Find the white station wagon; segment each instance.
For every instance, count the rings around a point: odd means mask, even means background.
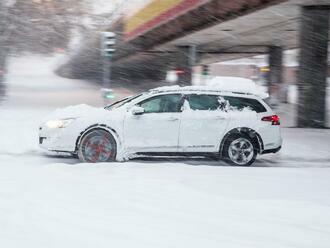
[[[196,86],[183,87],[175,86],[168,86],[154,89],[144,93],[118,101],[102,109],[80,105],[59,111],[50,116],[39,128],[39,142],[41,147],[50,151],[71,153],[84,162],[98,162],[123,161],[140,156],[215,156],[233,165],[248,166],[254,162],[258,154],[274,153],[280,150],[282,143],[279,118],[272,110],[259,96],[247,93],[224,91],[210,87]]]

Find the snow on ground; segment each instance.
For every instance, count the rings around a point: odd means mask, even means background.
[[[40,150],[37,145],[37,130],[39,122],[54,108],[81,103],[87,103],[97,106],[102,105],[98,97],[99,89],[85,82],[57,78],[49,72],[33,78],[15,74],[11,69],[7,90],[7,100],[0,105],[0,238],[2,247],[41,247],[144,247],[179,247],[249,247],[253,248],[276,247],[329,247],[330,239],[330,160],[329,149],[330,131],[287,128],[283,129],[284,145],[280,154],[262,156],[252,168],[230,167],[216,161],[202,160],[168,160],[164,159],[136,160],[125,163],[81,164],[75,159],[50,155]],[[43,64],[40,59],[31,59],[29,65],[34,70]],[[40,87],[47,97],[40,99]],[[25,91],[29,94],[29,98],[21,97]],[[20,65],[19,59],[14,61]]]
[[[323,169],[255,168],[240,168],[205,166],[193,166],[182,163],[146,163],[140,162],[110,165],[105,164],[95,166],[85,165],[52,164],[44,165],[27,163],[23,166],[8,158],[8,164],[1,164],[1,175],[0,202],[1,206],[0,229],[1,244],[6,247],[72,247],[221,247],[327,247],[330,241],[329,180],[329,173]]]
[[[48,108],[63,107],[73,102],[77,103],[82,102],[102,106],[102,102],[100,98],[100,87],[81,80],[70,80],[56,77],[51,70],[62,60],[61,56],[49,57],[28,56],[24,57],[13,58],[9,61],[10,65],[10,72],[7,78],[7,101],[3,105],[9,108],[29,108],[33,107],[42,108]],[[78,84],[80,88],[76,88]]]

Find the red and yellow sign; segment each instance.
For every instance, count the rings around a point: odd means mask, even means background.
[[[125,39],[130,40],[161,24],[182,14],[208,1],[206,0],[154,0],[141,10],[130,18],[126,20],[125,25]]]

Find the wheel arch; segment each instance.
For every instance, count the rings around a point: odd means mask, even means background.
[[[80,133],[76,140],[75,147],[75,154],[78,150],[78,146],[80,143],[84,135],[94,130],[100,130],[98,129],[104,130],[108,132],[112,135],[115,140],[117,148],[118,150],[118,146],[121,145],[121,141],[119,136],[116,130],[104,124],[94,124],[85,129],[81,132]]]
[[[222,140],[220,146],[220,151],[219,149],[220,155],[221,156],[223,156],[224,148],[226,142],[230,136],[235,135],[246,135],[252,139],[257,145],[258,153],[261,154],[264,149],[264,146],[263,141],[259,133],[256,131],[250,128],[244,127],[237,127],[239,128],[235,128],[226,133],[226,134]]]

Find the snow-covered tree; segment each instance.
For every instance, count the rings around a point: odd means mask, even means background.
[[[0,50],[7,54],[10,50],[17,53],[28,51],[28,52],[45,53],[51,53],[58,48],[64,49],[68,46],[73,28],[81,25],[81,18],[85,13],[85,6],[84,1],[78,0],[7,0],[0,3]]]

